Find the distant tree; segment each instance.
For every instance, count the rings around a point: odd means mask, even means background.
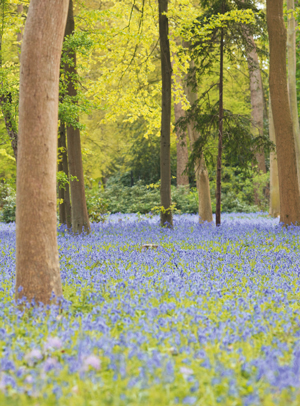
[[[20,98],[19,105],[19,135],[17,176],[16,247],[16,300],[25,296],[30,303],[34,299],[36,303],[49,304],[53,293],[58,297],[62,296],[62,288],[60,274],[57,242],[56,195],[57,135],[59,77],[59,71],[61,52],[68,7],[68,0],[31,0],[25,28],[21,57]]]
[[[196,157],[194,164],[197,192],[198,190],[198,203],[199,223],[208,222],[213,222],[210,189],[209,176],[203,152],[201,152],[199,156]],[[195,73],[195,69],[193,61],[191,61],[190,66],[190,75],[192,75],[192,80],[187,84],[186,89],[187,97],[192,107],[196,103],[198,99]],[[188,131],[190,142],[192,149],[194,145],[198,141],[201,135],[197,129],[197,125],[196,121],[192,119],[188,125]],[[188,47],[190,45],[184,44]]]
[[[283,15],[283,0],[267,0],[267,19],[270,47],[270,70],[269,79],[271,99],[271,104],[275,129],[278,169],[280,200],[280,221],[285,224],[296,224],[300,225],[300,200],[299,185],[297,175],[297,169],[292,117],[289,104],[287,81],[286,56],[286,49],[287,35]]]
[[[299,125],[298,108],[297,95],[296,72],[296,23],[294,14],[295,8],[294,0],[287,0],[288,18],[287,43],[288,67],[288,88],[290,107],[292,117],[294,138],[296,155],[297,169],[299,188],[300,186],[300,134]]]
[[[176,127],[177,145],[177,174],[176,178],[177,182],[177,186],[189,186],[189,179],[188,175],[185,171],[188,163],[188,150],[186,133],[179,127]],[[175,93],[173,95],[174,110],[175,122],[177,122],[180,118],[184,117],[185,113],[181,101],[177,101]],[[173,74],[173,83],[176,84],[181,83],[181,78],[178,76]],[[174,59],[172,62],[172,70],[174,63]]]
[[[169,30],[168,25],[168,19],[166,14],[168,10],[168,0],[159,0],[159,33],[160,37],[161,59],[162,92],[162,102],[161,125],[161,149],[160,156],[161,178],[161,204],[162,208],[161,213],[161,224],[163,227],[166,223],[171,228],[173,224],[171,206],[171,168],[170,145],[171,106],[171,80],[172,72],[169,41],[168,34]]]
[[[194,122],[200,136],[194,144],[191,159],[196,159],[204,152],[204,148],[213,134],[218,140],[216,202],[216,224],[221,225],[221,194],[222,160],[223,150],[227,151],[227,159],[238,162],[241,166],[246,166],[255,159],[255,154],[263,148],[265,140],[262,133],[255,138],[250,128],[250,121],[248,117],[234,114],[230,111],[224,108],[224,61],[225,55],[228,62],[238,61],[242,62],[249,48],[249,41],[248,36],[252,35],[256,9],[251,1],[202,0],[203,13],[193,21],[193,25],[183,30],[183,35],[190,43],[191,57],[195,62],[196,75],[190,72],[189,79],[194,87],[196,82],[201,80],[205,74],[211,75],[212,71],[216,69],[216,58],[218,62],[219,78],[206,89],[193,104],[187,114],[186,119],[182,121],[181,125],[185,125],[189,122]],[[218,86],[218,103],[212,103],[210,95]],[[247,27],[247,36],[245,36],[245,27]]]
[[[277,217],[280,213],[280,200],[279,189],[278,172],[278,168],[276,150],[270,152],[270,193],[269,214],[273,217]],[[272,111],[271,100],[269,96],[269,133],[270,139],[276,146],[276,140],[274,124]]]
[[[74,233],[81,233],[83,229],[88,233],[91,231],[86,202],[82,158],[80,134],[80,130],[77,123],[72,125],[68,123],[67,126],[67,144],[70,176],[77,178],[70,181],[72,208],[72,229]],[[66,51],[68,61],[64,64],[67,84],[67,94],[71,99],[74,104],[77,104],[77,87],[76,54],[76,50],[73,48]],[[65,33],[65,37],[73,36],[75,28],[73,10],[73,1],[69,0],[69,9]]]
[[[66,127],[65,123],[61,119],[59,129],[58,145],[59,155],[59,162],[58,167],[59,175],[63,174],[63,178],[58,180],[58,184],[59,192],[58,190],[59,200],[59,215],[60,223],[65,225],[70,229],[72,225],[71,220],[72,219],[71,214],[70,189],[69,191],[69,176],[68,161],[66,139]]]

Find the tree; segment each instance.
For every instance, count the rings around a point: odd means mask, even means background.
[[[161,178],[161,204],[162,208],[161,213],[161,225],[163,226],[167,223],[171,228],[173,224],[171,208],[171,170],[170,147],[170,135],[171,113],[171,80],[172,72],[170,54],[170,50],[168,34],[168,19],[166,14],[168,11],[168,0],[159,0],[159,31],[160,37],[161,59],[162,91],[162,101],[161,124],[161,149],[160,156]]]
[[[60,203],[59,204],[59,215],[61,224],[66,224],[68,228],[71,228],[71,205],[70,201],[69,180],[68,159],[67,155],[66,134],[66,128],[65,124],[62,120],[60,123],[59,130],[58,146],[60,158],[58,166],[59,175],[63,175],[63,179],[58,181]]]
[[[186,134],[179,128],[181,127],[176,127],[177,145],[177,177],[176,175],[177,182],[177,186],[189,186],[189,180],[188,175],[185,171],[188,163],[188,149],[187,145]],[[174,111],[175,121],[177,122],[180,118],[184,117],[185,113],[183,109],[181,101],[177,101],[174,93],[173,97],[174,101]],[[180,81],[180,79],[174,75],[174,81]]]
[[[256,46],[252,35],[248,35],[247,38],[250,48],[248,48],[247,57],[248,66],[250,83],[251,103],[252,110],[253,130],[255,135],[263,136],[264,105],[263,94],[263,90],[261,74]],[[258,170],[266,174],[266,168],[264,151],[256,151],[256,158]]]
[[[287,0],[287,9],[292,12],[288,14],[287,52],[288,56],[288,88],[290,107],[292,119],[293,126],[293,130],[295,146],[297,169],[299,188],[300,186],[300,135],[299,124],[298,109],[297,96],[296,73],[296,31],[295,18],[293,12],[295,11],[295,7],[294,0]]]
[[[67,142],[69,165],[69,170],[71,178],[70,186],[71,190],[72,212],[72,229],[74,233],[81,233],[83,229],[88,233],[91,231],[86,202],[84,182],[82,159],[80,135],[80,130],[78,126],[68,125],[67,128]],[[75,49],[70,49],[68,52],[69,61],[65,65],[66,78],[68,83],[67,88],[67,94],[72,98],[74,103],[77,103],[76,99],[77,95],[76,70],[76,53]],[[65,33],[65,37],[72,36],[74,33],[75,26],[73,12],[73,1],[70,0],[66,28]],[[72,179],[72,177],[76,177],[76,179]]]
[[[297,170],[295,146],[294,142],[292,118],[289,106],[287,83],[286,60],[286,47],[287,35],[283,17],[283,0],[267,0],[267,22],[270,46],[270,72],[269,79],[271,99],[271,104],[275,129],[278,171],[280,199],[280,221],[286,225],[291,224],[300,224],[300,200],[299,187],[297,175]]]
[[[278,173],[278,169],[276,151],[271,151],[270,154],[270,197],[269,214],[273,217],[277,217],[280,213],[280,201],[279,190]],[[274,124],[272,111],[271,100],[269,95],[269,133],[270,139],[276,146],[276,140]]]
[[[218,67],[219,73],[218,82],[213,83],[192,106],[187,116],[187,120],[195,121],[197,129],[201,135],[194,145],[192,157],[202,156],[204,146],[213,134],[212,130],[217,127],[218,141],[217,172],[216,213],[216,225],[221,225],[221,194],[222,160],[223,150],[226,146],[227,157],[236,158],[244,165],[261,147],[263,136],[253,139],[252,135],[248,133],[247,117],[236,115],[224,108],[224,59],[226,50],[227,61],[237,60],[239,53],[245,54],[248,44],[245,38],[245,25],[255,23],[254,15],[255,7],[248,2],[234,2],[223,0],[202,0],[203,14],[193,21],[193,25],[186,28],[183,34],[190,41],[191,57],[195,62],[196,76],[200,81],[206,72],[210,75],[216,67],[215,63],[216,57],[220,63]],[[218,85],[218,101],[213,104],[209,94]],[[215,55],[217,50],[219,55]]]
[[[199,204],[198,208],[199,214],[199,223],[208,222],[212,222],[213,220],[211,202],[210,189],[208,172],[203,152],[195,160],[194,167],[195,171],[196,183],[198,194],[198,198]],[[190,66],[190,74],[193,78],[187,83],[186,90],[188,100],[192,107],[197,101],[197,96],[196,89],[194,89],[190,82],[196,84],[195,70],[193,61],[191,61]],[[193,119],[188,125],[188,131],[190,142],[192,148],[200,137],[200,135],[196,127],[196,123]],[[188,47],[188,43],[184,44]]]
[[[56,193],[57,137],[59,70],[63,38],[68,7],[68,0],[31,0],[25,28],[21,57],[20,94],[19,109],[19,135],[17,177],[16,279],[16,299],[26,297],[29,302],[33,300],[47,304],[51,302],[53,292],[58,297],[62,296],[62,288],[59,267],[56,222]]]

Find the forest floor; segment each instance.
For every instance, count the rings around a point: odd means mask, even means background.
[[[281,228],[277,219],[271,219],[265,214],[226,214],[222,216],[223,226],[198,225],[196,215],[179,215],[174,217],[174,230],[160,229],[157,217],[118,214],[110,216],[104,223],[93,224],[91,235],[73,237],[61,226],[58,239],[65,300],[60,311],[54,306],[48,311],[36,308],[24,314],[15,308],[13,300],[15,271],[15,225],[0,224],[0,405],[133,406],[139,405],[152,406],[191,405],[202,406],[267,405],[300,405],[300,227]],[[157,248],[142,249],[142,244],[156,244]]]

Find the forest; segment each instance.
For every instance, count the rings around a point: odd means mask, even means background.
[[[300,276],[300,124],[300,2],[289,0],[0,0],[0,404],[6,406],[93,406],[184,405],[209,406],[300,405]]]

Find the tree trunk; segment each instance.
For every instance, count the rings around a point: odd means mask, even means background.
[[[68,6],[68,0],[31,0],[25,28],[21,59],[19,117],[19,137],[17,175],[16,245],[16,300],[25,297],[30,302],[49,304],[52,299],[52,293],[57,297],[62,297],[62,288],[59,267],[56,222],[56,189],[57,133],[59,78],[59,72],[61,52]]]
[[[270,201],[269,214],[273,217],[278,217],[280,213],[280,201],[279,190],[278,171],[276,151],[270,153]],[[275,131],[272,112],[271,101],[269,104],[269,132],[270,140],[276,145]]]
[[[293,126],[288,97],[286,66],[286,46],[287,36],[283,16],[283,0],[267,0],[267,19],[270,47],[270,73],[269,78],[272,110],[275,129],[280,197],[280,221],[286,225],[291,224],[300,224],[300,200],[299,187],[297,175],[296,154],[293,133]]]
[[[186,135],[179,127],[176,131],[177,141],[177,186],[189,186],[189,179],[188,175],[184,172],[187,166],[188,162],[188,149],[187,144]],[[176,98],[174,93],[173,97],[174,103],[174,107],[175,123],[181,118],[185,116],[185,113],[182,107],[182,102],[176,103]],[[179,76],[173,75],[173,82],[177,83],[181,83]],[[173,61],[172,63],[172,70],[173,68]]]
[[[161,226],[167,225],[171,228],[173,225],[171,207],[171,170],[170,147],[170,135],[171,113],[171,78],[172,72],[170,56],[170,49],[168,35],[168,17],[162,13],[167,13],[168,9],[168,0],[159,0],[159,32],[160,38],[161,60],[162,90],[162,102],[161,125],[161,143],[160,160],[161,182],[161,190],[160,188],[162,210],[161,211]]]
[[[247,58],[249,74],[250,81],[251,103],[252,111],[253,131],[254,135],[261,136],[263,135],[263,117],[264,109],[263,92],[262,81],[258,58],[255,43],[252,36],[248,36],[248,40],[251,45],[251,50],[247,54]],[[266,173],[266,168],[264,151],[260,151],[256,153],[256,158],[259,171]]]
[[[254,135],[263,136],[263,131],[264,105],[264,98],[262,81],[261,74],[257,52],[255,43],[253,37],[249,33],[247,28],[245,25],[245,38],[248,44],[247,58],[249,75],[252,113],[253,131]],[[263,150],[256,153],[256,158],[258,170],[266,174],[266,167],[264,151]]]
[[[84,228],[85,232],[89,233],[91,230],[86,203],[83,171],[80,136],[80,130],[71,126],[67,126],[67,134],[68,154],[70,175],[75,177],[78,179],[70,181],[72,208],[72,229],[74,233],[81,233]],[[76,83],[74,83],[74,77],[76,74],[76,53],[73,49],[67,53],[72,60],[72,64],[64,66],[67,74],[68,85],[67,94],[72,97],[77,97]],[[73,2],[70,0],[66,27],[65,36],[73,35],[75,27],[73,12]]]
[[[293,132],[295,145],[297,168],[298,179],[299,189],[300,187],[300,140],[299,121],[298,114],[297,97],[296,74],[296,33],[295,20],[294,16],[289,14],[288,17],[288,31],[287,40],[288,62],[288,88],[290,107],[293,125]],[[295,10],[294,0],[287,0],[287,10]]]
[[[205,222],[212,222],[213,220],[211,203],[210,190],[209,179],[208,172],[203,154],[201,154],[200,158],[197,159],[194,166],[195,168],[196,186],[197,186],[199,205],[198,203],[199,217],[199,223],[201,224]],[[190,141],[191,146],[193,146],[194,142],[198,139],[199,135],[194,127],[196,123],[190,123],[188,126],[188,130]]]
[[[64,201],[59,205],[59,209],[60,223],[62,224],[66,224],[69,229],[71,226],[71,209],[70,198],[69,183],[65,183],[64,188],[59,187],[59,199],[62,199]],[[59,131],[60,136],[58,140],[59,147],[60,148],[61,161],[59,162],[58,169],[66,174],[67,178],[69,178],[68,164],[67,149],[66,142],[65,123],[61,121]]]
[[[222,151],[223,129],[223,55],[224,43],[223,39],[224,35],[223,28],[221,28],[220,56],[220,68],[219,91],[219,137],[218,148],[217,171],[217,183],[216,206],[216,224],[218,227],[221,223],[221,180],[222,158]]]
[[[18,50],[18,55],[20,60],[21,50],[21,44],[23,37],[23,28],[21,28],[20,32],[17,33]],[[17,12],[18,14],[22,14],[23,12],[23,4],[18,4],[17,8]]]
[[[177,186],[184,186],[189,187],[189,179],[188,175],[184,172],[186,169],[188,162],[188,149],[187,145],[186,134],[181,132],[178,128],[176,132],[177,138]],[[174,100],[174,110],[175,118],[176,122],[181,118],[185,116],[185,112],[182,108],[181,103],[175,103],[175,97]]]
[[[199,223],[208,222],[212,222],[213,220],[211,204],[210,187],[209,182],[209,178],[204,156],[203,157],[203,153],[196,161],[194,166],[195,170],[196,183],[198,194],[199,208]],[[194,144],[200,136],[195,127],[196,122],[191,122],[188,126],[188,131],[190,142],[192,148]],[[197,98],[196,92],[193,92],[190,86],[187,86],[186,93],[191,106],[196,102]],[[193,67],[193,63],[191,61],[190,67]]]

